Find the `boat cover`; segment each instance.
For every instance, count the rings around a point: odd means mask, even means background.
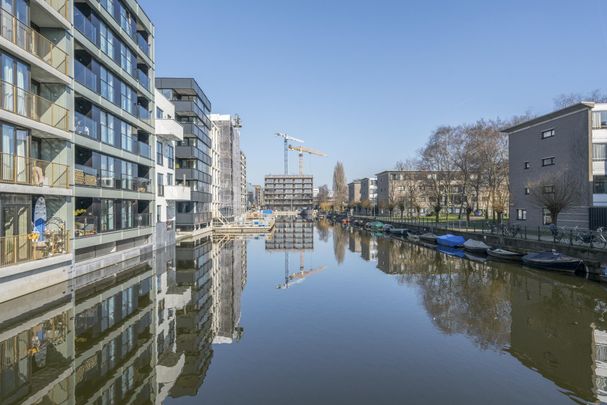
[[[443,246],[452,247],[456,247],[463,246],[465,242],[465,238],[461,236],[458,236],[450,234],[446,234],[438,237],[436,238],[438,244]]]

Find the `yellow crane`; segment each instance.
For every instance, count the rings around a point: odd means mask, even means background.
[[[305,174],[302,172],[304,171],[303,166],[303,154],[305,153],[321,157],[326,157],[327,155],[326,153],[315,150],[314,149],[301,146],[296,146],[288,145],[288,150],[298,152],[299,156],[299,174],[301,175]]]

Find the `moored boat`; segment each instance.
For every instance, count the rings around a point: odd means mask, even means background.
[[[371,221],[373,222],[369,222],[365,225],[366,229],[373,230],[379,230],[379,231],[383,230],[384,225],[382,222],[378,221]]]
[[[408,232],[408,230],[404,228],[391,228],[389,231],[389,233],[396,235],[407,236]]]
[[[420,240],[420,236],[417,234],[412,233],[408,233],[407,236],[408,240],[415,242],[419,242]]]
[[[436,238],[436,241],[439,245],[448,247],[455,248],[463,246],[465,242],[465,238],[461,236],[450,234],[446,234]]]
[[[581,259],[565,255],[555,251],[551,251],[549,252],[545,252],[533,253],[526,255],[522,259],[523,263],[527,266],[545,270],[564,271],[573,272],[584,267],[584,263]]]
[[[463,244],[464,250],[465,250],[472,253],[482,254],[486,254],[487,250],[491,247],[484,243],[484,242],[471,239],[469,239]]]
[[[496,259],[512,261],[520,261],[525,254],[506,250],[504,249],[496,248],[494,249],[487,249],[486,251],[489,256]]]
[[[419,235],[419,239],[422,241],[435,244],[436,243],[437,235],[433,233],[429,232],[421,235]]]
[[[487,262],[487,258],[484,254],[483,256],[476,254],[465,252],[464,251],[464,255],[468,260],[480,263],[484,263]]]

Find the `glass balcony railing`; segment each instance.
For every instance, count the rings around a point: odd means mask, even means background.
[[[74,218],[75,236],[77,238],[96,235],[98,232],[98,217],[91,215],[81,215]]]
[[[98,140],[98,123],[89,117],[82,114],[78,112],[75,112],[75,132],[81,135],[87,136],[92,139]]]
[[[29,92],[10,83],[1,81],[0,84],[0,107],[2,109],[53,127],[59,129],[66,131],[68,130],[69,114],[69,110],[51,101]]]
[[[137,214],[136,214],[134,219],[135,219],[134,223],[135,227],[141,228],[142,227],[148,227],[153,225],[153,221],[152,214],[150,213],[139,213]]]
[[[142,71],[138,69],[137,70],[137,78],[140,84],[144,87],[149,90],[150,88],[150,80],[148,76]]]
[[[86,166],[76,164],[74,174],[74,183],[77,185],[89,186],[98,187],[100,184],[100,179],[98,170],[94,168]]]
[[[69,4],[67,0],[45,0],[46,4],[47,3],[61,15],[66,18],[69,18]]]
[[[74,63],[75,77],[76,81],[83,85],[89,89],[97,93],[98,91],[98,84],[97,75],[79,61],[75,60]]]
[[[138,46],[145,54],[149,56],[150,52],[148,41],[139,33],[137,33],[136,37],[136,41]]]
[[[151,183],[149,179],[145,178],[135,177],[133,180],[134,191],[140,192],[143,193],[147,193],[151,192]]]
[[[97,44],[98,30],[88,18],[76,7],[74,7],[74,24],[75,28],[94,44]]]
[[[6,183],[36,186],[44,186],[56,188],[69,188],[69,168],[67,165],[10,154],[2,153],[0,156],[0,182]]]
[[[151,149],[149,145],[140,141],[138,143],[138,150],[140,155],[147,158],[151,158]]]
[[[0,237],[0,266],[7,266],[25,262],[39,260],[70,252],[70,231],[53,232],[49,230],[42,235],[36,232],[17,235]]]
[[[137,117],[141,120],[149,123],[151,115],[149,110],[146,108],[138,104],[136,107],[137,115]]]
[[[1,34],[2,36],[27,52],[35,56],[62,73],[68,74],[69,65],[68,60],[68,54],[49,40],[36,31],[24,24],[9,13],[0,8],[0,16]]]

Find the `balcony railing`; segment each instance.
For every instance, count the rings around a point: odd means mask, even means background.
[[[6,183],[36,186],[44,186],[56,188],[69,188],[69,168],[67,165],[26,157],[2,153],[0,156],[0,182]]]
[[[150,80],[148,76],[142,71],[138,69],[137,70],[137,78],[140,84],[145,88],[149,90],[150,88]]]
[[[97,29],[89,19],[76,7],[74,7],[74,24],[75,28],[94,44],[97,44]]]
[[[147,122],[151,122],[151,116],[150,112],[147,108],[140,105],[136,106],[137,113],[137,117],[141,120]]]
[[[0,10],[1,36],[10,41],[27,52],[35,56],[62,73],[68,74],[68,54],[39,33],[21,22],[12,15],[4,10]]]
[[[138,46],[145,54],[149,56],[150,52],[149,45],[146,39],[139,33],[137,33],[136,37],[136,41]]]
[[[151,158],[151,149],[149,145],[140,141],[138,143],[138,147],[139,153],[140,155],[147,158]]]
[[[100,226],[100,218],[96,216],[85,214],[86,215],[75,216],[74,222],[75,226],[75,237],[80,238],[97,235],[101,233],[112,232],[148,227],[153,225],[152,214],[148,213],[135,213],[123,219],[116,211],[112,217],[116,220],[116,223],[109,223],[111,226],[111,230],[108,226],[108,222],[104,222],[104,226]],[[124,220],[128,223],[121,224],[120,220]],[[110,218],[107,216],[106,220]]]
[[[149,179],[122,174],[107,170],[94,168],[81,165],[75,165],[75,184],[83,186],[111,188],[113,189],[133,191],[143,193],[147,193],[151,192],[151,183]]]
[[[77,185],[89,186],[98,187],[100,179],[98,174],[98,170],[87,166],[79,165],[75,165],[74,183]]]
[[[35,232],[27,234],[0,237],[0,266],[7,266],[30,261],[38,260],[70,252],[70,246],[69,231],[61,232],[47,232],[42,236]]]
[[[79,61],[75,60],[74,62],[75,76],[76,81],[83,85],[94,92],[98,92],[98,84],[97,75]]]
[[[1,81],[0,84],[0,108],[53,127],[59,129],[66,131],[68,130],[69,114],[69,110],[51,101],[29,92],[10,83]]]
[[[69,5],[67,0],[45,0],[46,4],[47,3],[61,15],[67,19],[68,17],[69,19],[69,9],[68,7]]]
[[[96,235],[98,232],[98,217],[91,215],[83,215],[79,216],[76,216],[74,220],[75,232],[75,237],[77,238]]]
[[[81,135],[83,135],[92,139],[98,140],[98,123],[89,117],[82,114],[78,112],[75,112],[75,132]]]

